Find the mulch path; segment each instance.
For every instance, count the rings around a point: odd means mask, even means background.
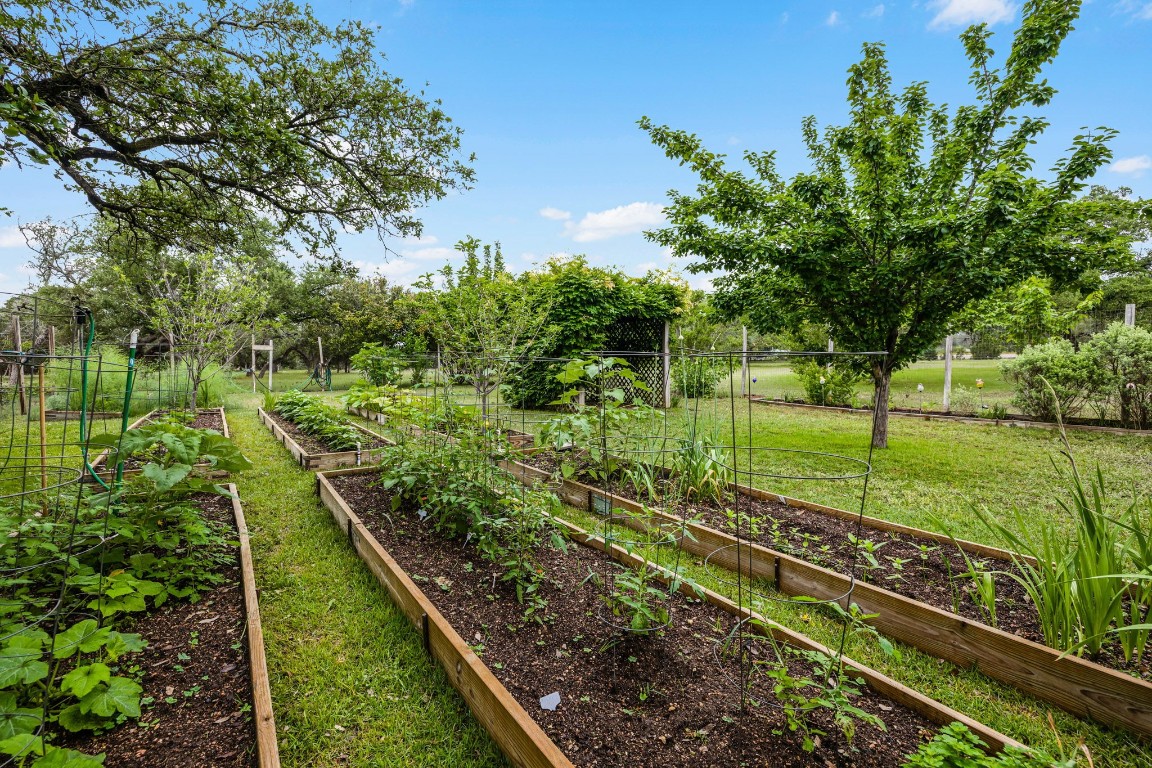
[[[734,523],[726,512],[737,508],[741,515],[757,520],[758,531],[750,532],[746,521],[742,523],[741,536],[767,547],[845,575],[855,572],[857,578],[896,593],[981,623],[992,623],[977,598],[964,557],[956,547],[895,532],[860,527],[854,522],[773,501],[740,495],[737,504],[734,496],[724,507],[713,502],[640,498],[632,489],[617,483],[607,487],[580,471],[573,479],[625,498],[659,504],[666,511],[730,535],[735,535]],[[1024,587],[1010,575],[1019,572],[1012,563],[969,556],[976,567],[992,571],[996,587],[996,621],[993,626],[1040,644],[1044,642],[1036,611]],[[1094,662],[1152,681],[1152,656],[1140,662],[1125,662],[1118,641],[1105,647]],[[556,457],[543,452],[521,457],[521,461],[550,472],[558,471]],[[862,551],[871,544],[877,566]],[[861,542],[859,550],[849,537],[856,536]]]
[[[143,635],[149,645],[142,653],[122,659],[123,666],[143,669],[143,714],[141,719],[100,735],[83,738],[70,737],[66,745],[89,754],[107,753],[105,765],[111,768],[250,768],[256,764],[256,737],[251,711],[252,696],[240,568],[238,564],[222,569],[229,581],[204,594],[198,603],[170,602],[124,629]],[[235,530],[231,501],[225,497],[204,494],[196,499],[206,518]]]
[[[766,676],[752,673],[747,706],[742,710],[738,669],[734,660],[725,660],[719,644],[733,627],[732,617],[707,604],[675,596],[670,602],[673,620],[663,632],[641,636],[619,632],[604,622],[613,618],[604,603],[605,588],[587,577],[593,572],[607,586],[621,569],[601,553],[572,543],[565,554],[552,549],[542,554],[547,576],[540,590],[548,602],[544,624],[527,621],[510,585],[500,582],[501,569],[481,559],[474,546],[444,539],[410,513],[393,513],[388,493],[374,485],[374,474],[331,477],[336,488],[385,548],[397,560],[515,698],[575,764],[583,766],[675,766],[758,765],[787,766],[896,766],[935,732],[935,726],[909,710],[866,689],[852,703],[880,717],[888,727],[885,733],[870,725],[860,725],[850,745],[825,711],[811,715],[812,725],[825,732],[813,754],[802,751],[800,735],[789,731]],[[767,640],[754,640],[749,653],[757,671],[775,666],[775,653]],[[787,654],[789,673],[798,677],[812,674],[808,661]],[[557,691],[561,702],[554,712],[543,709],[539,699]]]

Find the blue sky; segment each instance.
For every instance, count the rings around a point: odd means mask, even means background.
[[[346,236],[341,244],[346,259],[405,283],[453,258],[452,244],[467,235],[501,243],[511,267],[523,270],[555,253],[585,253],[591,261],[641,275],[650,267],[680,267],[641,233],[660,224],[667,190],[692,188],[693,177],[664,156],[635,125],[640,116],[699,134],[713,151],[726,152],[735,163],[743,150],[777,149],[781,171],[788,175],[808,168],[800,138],[800,121],[811,113],[824,125],[845,120],[845,73],[865,41],[885,41],[897,86],[926,79],[932,100],[956,104],[972,101],[959,33],[969,22],[988,21],[996,33],[992,47],[1006,55],[1022,4],[1011,0],[830,1],[684,2],[677,0],[537,0],[339,0],[315,5],[318,16],[331,24],[350,17],[377,26],[388,71],[437,99],[464,130],[463,149],[477,154],[475,187],[424,208],[425,234],[421,240],[388,243],[401,256],[388,258],[373,236]],[[1059,157],[1082,127],[1109,126],[1121,132],[1112,145],[1116,160],[1096,178],[1100,184],[1131,187],[1139,195],[1152,198],[1152,0],[1091,0],[1047,75],[1060,94],[1040,113],[1053,123],[1034,152],[1041,171]],[[15,215],[0,222],[0,290],[17,290],[27,284],[27,251],[14,224],[50,215],[58,219],[88,212],[79,194],[67,192],[49,171],[0,168],[0,204]]]

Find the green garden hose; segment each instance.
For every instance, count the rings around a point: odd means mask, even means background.
[[[133,391],[138,334],[138,328],[131,331],[128,363],[125,386],[125,392],[122,413],[121,436],[128,428],[129,410]],[[125,463],[124,457],[118,453],[118,458],[115,477],[115,485],[118,489],[122,482]]]
[[[111,490],[110,486],[102,479],[89,462],[89,454],[87,428],[87,391],[89,358],[95,337],[95,324],[91,310],[83,307],[77,307],[77,314],[82,312],[87,321],[89,329],[81,364],[81,391],[80,414],[80,442],[82,450],[83,462],[85,468],[93,478],[99,484],[106,490]]]

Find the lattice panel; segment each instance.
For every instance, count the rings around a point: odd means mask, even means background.
[[[630,365],[638,380],[642,381],[649,387],[649,391],[636,390],[630,383],[622,379],[608,383],[609,387],[624,386],[630,399],[638,396],[652,406],[662,407],[665,388],[663,358],[652,354],[662,352],[665,322],[661,321],[630,319],[616,323],[610,331],[608,351],[616,353]],[[628,355],[627,352],[650,353],[644,355]]]

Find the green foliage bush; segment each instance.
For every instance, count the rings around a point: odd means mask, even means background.
[[[1046,421],[1055,421],[1058,413],[1065,418],[1079,415],[1091,397],[1093,376],[1090,361],[1076,351],[1070,341],[1058,339],[1041,344],[1027,347],[1014,359],[1002,362],[1000,368],[1003,375],[1015,384],[1014,403],[1027,415]],[[1051,385],[1051,392],[1044,381]]]
[[[401,354],[398,350],[373,342],[366,344],[355,354],[350,359],[351,366],[359,372],[372,384],[378,386],[390,386],[397,385],[400,381],[405,364]]]
[[[715,395],[718,383],[727,372],[727,362],[719,359],[707,357],[680,357],[672,366],[671,372],[673,397],[684,397],[688,398],[711,397]]]
[[[804,390],[806,401],[812,404],[834,406],[849,406],[853,404],[857,386],[863,379],[862,374],[847,367],[834,364],[829,367],[813,358],[803,358],[792,364],[792,370],[798,377]]]
[[[619,335],[631,324],[660,323],[674,318],[685,300],[687,289],[682,283],[656,275],[643,279],[631,278],[622,273],[588,265],[583,256],[567,260],[553,260],[540,272],[527,277],[536,282],[541,306],[547,315],[546,331],[529,352],[533,357],[565,360],[583,358],[585,353],[619,348]],[[565,364],[534,360],[508,376],[504,398],[516,407],[542,407],[557,399],[564,392],[564,385],[555,379]]]
[[[191,497],[204,492],[228,493],[202,474],[213,469],[238,471],[252,467],[232,442],[212,430],[198,430],[174,423],[163,422],[91,440],[91,448],[119,447],[122,456],[139,458],[143,470],[120,487],[81,496],[78,505],[32,516],[20,505],[0,504],[0,590],[5,596],[0,616],[0,755],[27,756],[31,744],[44,739],[43,756],[20,765],[91,767],[103,764],[103,756],[92,757],[47,743],[59,731],[102,731],[140,716],[142,688],[132,677],[118,674],[135,668],[121,659],[146,648],[143,636],[119,631],[131,623],[125,615],[157,608],[174,598],[197,602],[203,593],[226,580],[223,567],[234,563],[235,545],[225,525],[205,519]],[[94,618],[75,619],[75,612],[50,636],[51,622],[35,622],[61,598],[63,585]]]
[[[491,464],[492,446],[490,438],[466,429],[432,445],[409,440],[383,449],[380,486],[393,492],[392,511],[406,510],[429,522],[437,533],[452,538],[460,538],[473,545],[484,559],[503,568],[501,580],[512,584],[518,601],[526,607],[525,618],[542,622],[547,603],[539,592],[543,574],[540,562],[541,551],[548,541],[563,550],[564,544],[550,517],[560,507],[557,497],[541,488],[525,489],[513,475]]]
[[[1123,425],[1141,429],[1152,428],[1152,332],[1140,327],[1129,327],[1118,321],[1087,342],[1082,349],[1082,354],[1091,368],[1092,389],[1096,399],[1117,416]]]

